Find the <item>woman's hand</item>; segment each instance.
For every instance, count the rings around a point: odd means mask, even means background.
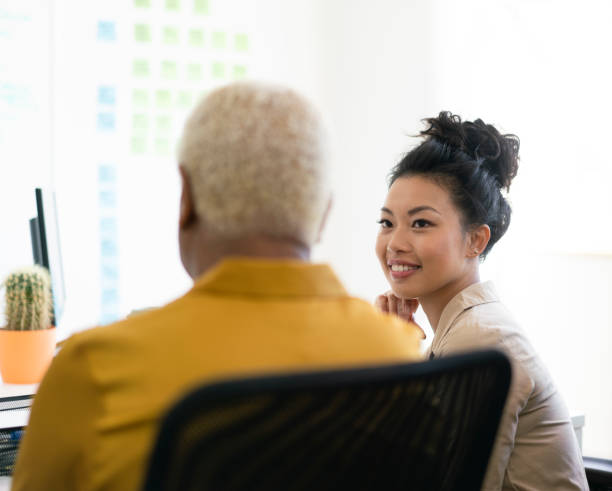
[[[375,305],[383,312],[395,315],[406,321],[414,324],[421,332],[423,340],[425,338],[425,334],[422,328],[414,321],[414,315],[419,305],[418,299],[399,298],[391,291],[389,291],[376,297]]]

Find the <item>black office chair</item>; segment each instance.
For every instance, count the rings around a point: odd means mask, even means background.
[[[483,351],[417,363],[258,377],[217,383],[195,390],[173,407],[163,420],[144,484],[147,491],[238,490],[462,490],[480,489],[509,386],[511,374],[509,362],[503,354],[493,351]]]
[[[587,480],[589,485],[590,491],[612,491],[612,460],[592,457],[583,457]]]

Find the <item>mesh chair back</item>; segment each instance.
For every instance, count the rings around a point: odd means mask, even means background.
[[[480,488],[510,383],[510,365],[503,353],[484,351],[418,363],[261,377],[222,382],[197,389],[178,403],[165,417],[153,452],[145,485],[146,491],[243,490],[362,490],[476,490]]]

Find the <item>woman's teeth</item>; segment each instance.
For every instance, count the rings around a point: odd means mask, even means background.
[[[407,271],[412,270],[418,269],[419,266],[413,266],[403,265],[393,264],[395,265],[391,265],[391,270],[397,272]]]

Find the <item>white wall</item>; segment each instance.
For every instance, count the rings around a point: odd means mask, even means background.
[[[345,0],[332,2],[319,2],[318,20],[320,27],[318,70],[322,106],[328,114],[333,136],[335,175],[335,202],[323,242],[317,253],[319,258],[330,260],[352,293],[371,299],[386,286],[374,255],[374,242],[378,227],[377,222],[386,191],[386,175],[409,145],[407,135],[417,133],[419,119],[426,115],[427,102],[430,98],[430,48],[426,41],[431,23],[430,10],[426,2],[380,1],[374,9],[371,2]]]
[[[612,255],[540,253],[514,247],[504,247],[494,263],[488,265],[487,276],[495,281],[505,302],[521,322],[564,397],[572,414],[585,414],[583,449],[585,455],[612,458],[612,421],[610,417],[612,405],[612,391],[610,387],[609,374],[612,368],[609,354],[612,346]]]

